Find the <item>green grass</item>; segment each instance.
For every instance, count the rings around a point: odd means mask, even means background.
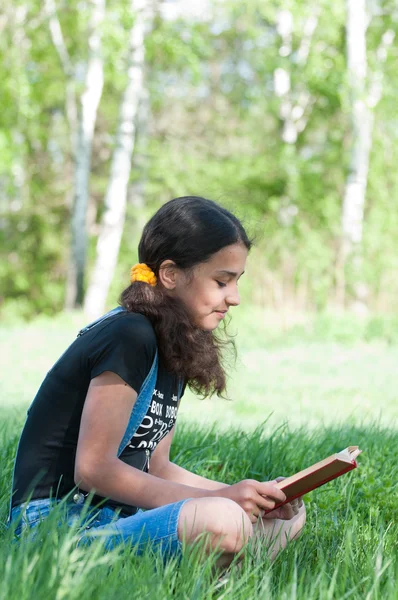
[[[216,399],[201,401],[187,395],[181,407],[181,420],[172,449],[174,460],[183,466],[211,478],[232,482],[249,477],[264,480],[292,473],[350,444],[358,444],[364,451],[359,460],[360,468],[307,495],[307,523],[300,539],[296,541],[270,565],[264,549],[248,548],[241,570],[233,565],[228,579],[221,581],[214,575],[214,556],[201,563],[194,552],[185,555],[179,567],[173,561],[164,566],[159,557],[148,552],[140,559],[129,549],[104,554],[99,543],[87,551],[76,547],[77,531],[60,531],[50,519],[43,526],[43,539],[20,546],[11,542],[12,532],[0,528],[0,600],[51,599],[168,598],[188,600],[214,598],[285,600],[346,599],[389,600],[398,599],[398,571],[397,550],[398,528],[398,491],[397,370],[398,346],[385,337],[386,326],[379,326],[378,335],[367,340],[363,329],[342,336],[342,326],[324,325],[325,337],[319,336],[319,326],[305,325],[297,337],[293,327],[284,331],[275,323],[255,321],[244,312],[237,320],[240,362],[230,386],[231,401]],[[0,438],[2,477],[0,483],[0,522],[5,523],[13,460],[25,411],[46,371],[83,323],[81,316],[37,320],[29,324],[0,329],[2,379],[1,386]]]
[[[173,449],[174,458],[178,463],[203,475],[231,482],[249,477],[265,480],[286,472],[287,467],[292,472],[309,464],[354,440],[364,448],[359,469],[309,494],[306,499],[308,519],[303,535],[271,565],[265,555],[265,547],[259,555],[252,551],[248,553],[242,569],[232,568],[230,579],[220,588],[216,587],[219,582],[212,572],[214,561],[210,558],[203,565],[193,556],[185,558],[179,568],[173,563],[165,567],[157,556],[154,565],[149,551],[143,558],[137,558],[129,549],[104,555],[99,546],[84,552],[76,547],[77,532],[58,532],[55,521],[47,524],[47,534],[41,540],[13,547],[10,531],[1,533],[0,568],[0,599],[61,598],[137,598],[284,598],[363,598],[387,600],[397,598],[395,585],[398,573],[398,564],[396,559],[397,519],[398,434],[379,427],[357,428],[353,427],[323,428],[310,434],[305,430],[291,431],[285,426],[262,438],[261,430],[245,433],[234,430],[220,434],[212,430],[185,426],[178,432]],[[17,437],[14,427],[2,427],[1,444],[5,468],[0,497],[1,517],[5,515],[12,459]]]

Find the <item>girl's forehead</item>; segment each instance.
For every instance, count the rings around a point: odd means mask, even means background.
[[[244,269],[248,253],[248,251],[244,245],[240,244],[236,244],[227,246],[215,253],[204,263],[201,264],[206,267],[205,271],[223,271],[240,275]]]

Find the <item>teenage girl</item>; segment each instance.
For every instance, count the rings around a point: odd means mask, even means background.
[[[123,291],[119,307],[85,328],[47,374],[29,410],[17,451],[13,482],[10,521],[17,521],[17,536],[25,527],[32,528],[49,514],[52,507],[63,499],[69,524],[83,512],[85,525],[79,544],[88,544],[98,530],[105,535],[105,546],[109,548],[127,542],[141,549],[149,542],[167,556],[181,553],[183,538],[189,546],[205,531],[208,535],[208,551],[216,548],[222,551],[220,562],[226,566],[254,534],[261,534],[273,548],[269,554],[273,556],[300,532],[305,522],[305,509],[301,499],[268,512],[286,498],[274,483],[246,480],[229,485],[201,477],[171,462],[169,456],[179,404],[185,385],[204,396],[225,391],[226,378],[221,359],[221,345],[213,333],[231,308],[239,304],[238,282],[243,273],[251,243],[240,221],[230,212],[213,202],[200,197],[183,197],[168,201],[145,225],[139,247],[139,264],[131,268],[131,284]]]

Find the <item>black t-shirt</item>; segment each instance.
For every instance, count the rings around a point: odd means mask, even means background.
[[[16,506],[27,499],[32,492],[31,499],[52,497],[61,498],[75,488],[74,477],[75,457],[82,411],[91,379],[106,371],[114,372],[138,393],[151,368],[157,347],[155,333],[149,320],[141,314],[124,311],[111,316],[76,339],[47,374],[29,410],[18,448],[14,472],[12,506]],[[122,461],[141,470],[148,470],[148,461],[150,454],[175,424],[177,413],[178,377],[166,370],[161,357],[159,356],[157,381],[150,406],[141,424],[120,457]],[[117,506],[132,515],[137,507],[128,507],[114,501],[108,501],[108,505]],[[111,418],[112,404],[109,408]]]

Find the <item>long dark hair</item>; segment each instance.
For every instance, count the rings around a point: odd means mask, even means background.
[[[159,351],[165,363],[167,369],[185,380],[191,389],[204,396],[214,393],[221,395],[226,389],[226,377],[222,349],[233,342],[224,329],[224,337],[212,331],[203,331],[193,324],[182,301],[167,294],[157,285],[153,287],[143,282],[134,282],[122,292],[120,302],[127,310],[143,314],[152,322],[157,338]],[[139,261],[148,265],[158,278],[160,265],[168,259],[174,262],[178,268],[188,271],[196,265],[206,261],[215,253],[227,246],[241,242],[249,251],[251,243],[241,222],[229,211],[212,201],[201,197],[187,196],[171,200],[163,205],[152,217],[144,228],[139,245]]]

